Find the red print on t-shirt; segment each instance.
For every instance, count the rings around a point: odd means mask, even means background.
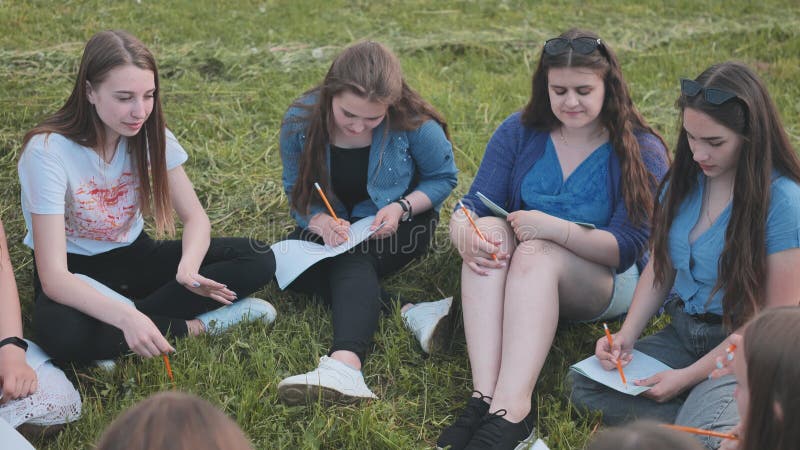
[[[131,172],[123,172],[121,177],[112,181],[112,185],[99,184],[94,176],[83,184],[74,189],[72,200],[67,202],[65,216],[65,226],[67,235],[72,237],[113,242],[124,242],[128,240],[130,231],[135,222],[138,209],[137,204],[137,186],[136,181]]]

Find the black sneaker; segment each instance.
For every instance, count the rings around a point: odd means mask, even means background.
[[[489,404],[484,400],[491,400],[491,397],[485,396],[477,390],[472,393],[476,393],[481,397],[470,397],[465,407],[456,419],[454,423],[443,430],[437,441],[437,448],[442,449],[447,448],[451,450],[462,450],[467,445],[489,409]]]
[[[526,442],[530,440],[534,437],[534,425],[535,419],[532,412],[527,415],[523,420],[517,423],[512,423],[504,418],[507,412],[506,410],[502,409],[489,414],[483,419],[479,428],[475,432],[472,439],[465,448],[467,450],[513,450],[527,448],[530,444]]]

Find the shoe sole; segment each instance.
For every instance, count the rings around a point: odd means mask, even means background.
[[[294,406],[313,403],[319,401],[326,406],[333,405],[351,405],[372,399],[368,397],[360,397],[347,395],[333,389],[317,385],[303,384],[292,384],[288,385],[279,386],[278,391],[279,398],[288,406]]]
[[[536,438],[535,433],[536,431],[534,427],[529,436],[522,441],[516,446],[514,450],[528,450],[532,448],[536,442]]]
[[[437,324],[432,333],[430,340],[430,345],[429,354],[439,353],[443,351],[449,342],[452,325],[452,314],[448,313],[448,315],[442,318]]]

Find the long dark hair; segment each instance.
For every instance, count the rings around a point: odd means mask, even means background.
[[[348,47],[336,57],[321,84],[306,93],[291,106],[306,110],[307,114],[301,120],[306,123],[305,130],[306,139],[300,161],[298,178],[291,194],[291,206],[298,212],[307,213],[311,204],[319,201],[314,194],[313,182],[318,182],[325,191],[329,193],[326,154],[325,150],[333,130],[332,98],[344,92],[349,92],[368,101],[381,103],[388,106],[385,121],[388,129],[401,130],[415,130],[426,120],[432,119],[441,124],[449,140],[448,128],[444,117],[405,82],[398,57],[382,44],[372,41],[364,41]],[[303,99],[312,94],[317,96],[313,104],[303,103]]]
[[[621,169],[621,190],[627,211],[632,221],[639,224],[646,223],[651,214],[653,203],[653,194],[657,181],[646,168],[641,155],[639,144],[634,132],[648,132],[657,137],[666,148],[663,138],[646,122],[633,104],[617,58],[612,49],[603,41],[594,51],[586,55],[571,50],[559,55],[550,55],[542,51],[537,67],[532,78],[532,96],[522,112],[522,121],[526,126],[541,130],[552,131],[562,125],[553,112],[548,93],[548,75],[551,68],[578,67],[591,69],[604,80],[605,96],[600,116],[601,123],[608,129],[610,141],[619,160]],[[571,29],[558,36],[568,40],[583,37],[599,39],[598,35],[590,31]],[[669,160],[669,155],[665,153],[665,157]]]
[[[40,134],[58,133],[83,146],[91,148],[105,148],[105,126],[87,96],[87,82],[97,87],[105,80],[111,70],[121,66],[131,65],[153,72],[155,85],[153,110],[140,131],[134,136],[120,139],[127,139],[127,148],[132,155],[139,184],[138,192],[140,209],[143,215],[154,217],[156,228],[159,233],[175,231],[167,177],[165,124],[160,98],[158,70],[154,57],[141,41],[127,32],[119,30],[110,30],[97,33],[86,43],[73,90],[66,102],[57,112],[48,117],[27,133],[23,140],[23,149],[33,136]]]
[[[749,405],[743,431],[743,438],[739,448],[743,450],[795,450],[800,440],[800,386],[797,381],[800,376],[800,307],[780,307],[766,310],[747,326],[744,337],[744,355],[747,365],[747,384],[749,392]]]
[[[689,193],[697,187],[700,168],[694,161],[683,124],[683,111],[688,108],[704,113],[715,121],[741,136],[741,147],[736,165],[731,217],[725,233],[725,243],[718,265],[718,276],[711,297],[720,289],[724,289],[722,304],[725,324],[729,327],[739,327],[763,307],[766,281],[766,222],[770,199],[772,169],[800,183],[800,164],[781,122],[778,112],[763,83],[753,71],[742,63],[726,62],[709,67],[695,81],[702,85],[736,94],[736,98],[719,105],[708,103],[701,94],[690,98],[682,94],[677,101],[680,128],[672,165],[662,183],[669,183],[661,201],[656,207],[653,219],[653,256],[656,284],[662,284],[672,266],[668,255],[668,240],[669,230],[680,205]]]

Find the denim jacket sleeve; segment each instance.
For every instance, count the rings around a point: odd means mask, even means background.
[[[619,265],[617,269],[618,274],[625,271],[641,257],[647,250],[650,231],[649,223],[639,224],[632,223],[625,205],[620,185],[622,181],[618,178],[613,182],[616,186],[614,204],[614,210],[608,226],[601,228],[612,234],[617,241],[619,248]],[[668,162],[666,149],[658,138],[648,133],[643,133],[637,135],[644,164],[646,168],[655,178],[655,185],[653,189],[654,200],[656,194],[655,190],[668,169]],[[617,170],[619,176],[621,171]]]
[[[480,166],[467,195],[463,199],[464,206],[475,213],[480,217],[489,216],[493,213],[478,199],[476,193],[480,192],[498,205],[508,210],[511,194],[510,187],[512,180],[512,172],[519,150],[522,125],[518,112],[510,116],[499,126],[490,139],[486,147]]]
[[[279,141],[283,168],[282,175],[282,180],[284,191],[289,200],[290,208],[290,213],[300,228],[306,228],[311,217],[316,214],[323,211],[323,207],[312,203],[308,214],[302,214],[294,209],[291,205],[291,194],[299,174],[300,157],[302,153],[305,140],[305,134],[306,122],[302,120],[301,111],[297,107],[292,107],[287,112],[281,126]]]
[[[450,194],[457,184],[457,178],[458,170],[455,164],[452,145],[446,136],[441,126],[434,120],[428,120],[417,129],[408,133],[409,149],[414,160],[419,177],[419,182],[416,189],[424,193],[431,201],[434,208],[438,208]]]

